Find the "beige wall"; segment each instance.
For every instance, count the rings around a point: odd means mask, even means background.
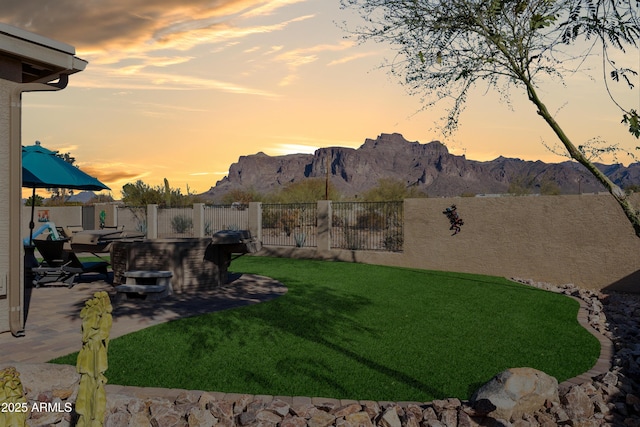
[[[405,205],[405,245],[406,264],[423,268],[480,273],[545,281],[558,284],[571,283],[590,289],[603,289],[640,270],[640,240],[611,196],[605,195],[435,199],[408,200]],[[459,212],[465,223],[460,234],[451,236],[441,211],[451,203],[457,204]],[[623,288],[634,289],[634,281],[626,281]],[[635,286],[636,291],[640,291],[640,286]]]
[[[39,217],[48,217],[49,221],[60,227],[69,226],[82,226],[82,206],[59,206],[55,207],[37,206],[34,209],[34,233],[46,222],[39,221]],[[21,227],[21,235],[23,239],[29,237],[29,224],[31,217],[31,205],[23,205],[21,214],[22,218]]]
[[[267,255],[302,257],[313,257],[427,269],[465,272],[530,279],[558,284],[572,283],[588,289],[614,288],[620,290],[640,292],[640,241],[611,195],[576,195],[564,196],[474,198],[444,198],[410,199],[405,201],[404,252],[394,253],[335,250],[323,251],[308,249],[266,247],[260,253]],[[450,204],[456,204],[465,223],[458,235],[452,236],[447,218],[441,212]]]

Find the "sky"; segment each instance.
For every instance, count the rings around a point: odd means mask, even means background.
[[[271,156],[301,152],[310,153],[321,147],[340,146],[356,148],[383,133],[402,133],[406,139],[423,143],[438,140],[446,144],[451,153],[482,161],[502,156],[556,162],[568,160],[546,149],[558,144],[523,92],[512,91],[510,104],[503,101],[496,93],[479,88],[470,95],[458,132],[446,138],[433,124],[445,114],[441,106],[423,110],[419,97],[409,95],[382,64],[396,55],[389,45],[356,42],[344,28],[356,28],[363,21],[354,11],[340,9],[339,0],[25,0],[2,3],[0,21],[75,46],[77,56],[90,62],[85,70],[71,77],[68,87],[58,92],[27,93],[23,95],[22,144],[31,146],[37,139],[47,148],[71,153],[79,167],[107,184],[117,200],[123,185],[140,179],[151,186],[162,185],[165,178],[184,193],[203,193],[226,175],[230,166],[242,156],[263,152]],[[548,81],[540,90],[544,102],[577,145],[596,137],[629,149],[639,144],[620,123],[621,113],[606,96],[597,55],[586,62],[588,71],[568,76],[563,84]],[[636,110],[640,102],[639,92],[613,87],[618,99]],[[637,49],[625,57],[632,65],[640,62]]]

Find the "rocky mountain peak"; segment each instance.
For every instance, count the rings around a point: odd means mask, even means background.
[[[532,192],[539,191],[543,183],[554,182],[563,194],[604,191],[603,187],[584,169],[574,162],[549,164],[539,161],[526,161],[501,156],[489,162],[475,161],[451,154],[445,145],[436,140],[425,144],[416,141],[408,141],[399,133],[383,134],[374,139],[367,138],[359,148],[333,147],[320,148],[313,154],[294,154],[282,156],[269,156],[262,152],[253,155],[243,156],[229,168],[229,174],[202,196],[216,199],[233,189],[251,189],[265,194],[279,189],[289,184],[309,178],[326,178],[328,164],[330,180],[340,193],[348,197],[359,195],[374,187],[381,178],[389,178],[402,181],[408,186],[414,186],[431,196],[454,196],[462,194],[479,194],[506,193],[512,181],[527,182]],[[598,165],[617,185],[640,184],[640,164],[636,163],[627,167],[620,165]]]

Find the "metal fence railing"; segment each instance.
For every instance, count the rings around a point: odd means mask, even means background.
[[[148,227],[147,222],[147,207],[145,206],[138,207],[132,206],[117,206],[117,224],[118,228],[138,231],[147,234]]]
[[[317,203],[295,203],[293,204],[262,204],[262,245],[270,246],[316,247],[317,243]]]
[[[193,207],[184,207],[182,208],[158,208],[158,224],[157,228],[158,238],[171,238],[194,237]]]
[[[403,229],[404,216],[403,207],[403,202],[332,202],[331,248],[336,248],[354,250],[369,250],[402,252],[404,240]]]
[[[403,221],[404,222],[403,202],[330,202],[331,227],[325,241],[332,248],[339,249],[402,252],[404,243]],[[247,206],[236,204],[231,205],[199,205],[196,212],[193,207],[157,208],[157,215],[148,216],[147,207],[119,207],[117,213],[118,227],[138,231],[161,238],[207,237],[221,230],[249,230],[250,211]],[[330,218],[325,216],[318,220],[318,203],[291,203],[289,204],[261,204],[261,224],[257,225],[261,234],[261,241],[264,246],[309,247],[318,247],[318,223],[322,224]],[[147,224],[148,218],[157,218],[157,224]],[[254,221],[259,221],[259,210],[256,210]]]
[[[205,236],[210,236],[214,233],[221,230],[245,230],[249,228],[249,221],[248,208],[246,205],[234,204],[232,205],[208,205],[204,207],[204,232]]]

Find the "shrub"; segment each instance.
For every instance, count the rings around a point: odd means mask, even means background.
[[[386,224],[385,217],[381,213],[372,210],[368,212],[360,214],[357,217],[356,224],[357,228],[375,230],[381,230],[386,228]]]
[[[362,237],[357,229],[345,227],[343,230],[344,235],[345,247],[350,250],[357,250],[363,248],[364,244]]]
[[[388,229],[385,233],[385,235],[382,243],[384,248],[390,251],[395,251],[395,252],[403,250],[403,235],[401,229],[393,229]]]
[[[193,227],[193,223],[191,218],[183,215],[176,215],[171,220],[172,229],[177,233],[185,233]]]
[[[332,215],[331,223],[333,227],[342,227],[344,226],[346,222],[344,218],[334,213]]]
[[[301,232],[299,233],[294,233],[294,236],[296,247],[303,247],[306,241],[306,233]]]

